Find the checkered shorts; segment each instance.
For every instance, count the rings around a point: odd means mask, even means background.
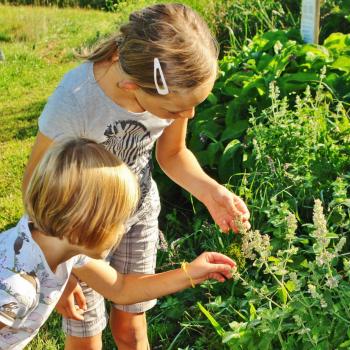
[[[159,239],[158,216],[160,208],[159,201],[155,211],[146,215],[144,210],[139,211],[132,219],[129,224],[129,228],[119,245],[108,257],[111,266],[121,273],[132,273],[153,274],[155,270],[157,248]],[[88,337],[100,334],[107,324],[108,316],[105,307],[104,298],[85,284],[80,283],[87,301],[87,310],[84,314],[84,321],[78,321],[70,319],[63,319],[63,331],[67,334],[78,337]],[[156,300],[152,300],[131,305],[112,305],[120,310],[132,313],[137,313],[144,312],[152,308],[156,304]]]

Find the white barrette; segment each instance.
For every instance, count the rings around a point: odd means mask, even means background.
[[[169,92],[168,86],[167,86],[163,72],[161,67],[160,62],[158,58],[154,58],[154,81],[157,91],[160,95],[167,95]],[[159,71],[160,76],[163,88],[158,85],[157,72],[158,71]]]

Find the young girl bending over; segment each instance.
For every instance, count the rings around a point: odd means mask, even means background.
[[[71,273],[107,298],[118,304],[130,304],[159,297],[185,288],[209,278],[213,278],[221,281],[231,276],[230,269],[235,266],[233,261],[225,256],[217,253],[204,253],[195,260],[179,269],[155,275],[122,275],[102,260],[93,260],[105,258],[112,247],[118,244],[124,232],[124,224],[136,206],[139,193],[136,179],[127,166],[100,145],[86,139],[74,139],[54,146],[47,153],[33,174],[25,198],[26,215],[22,217],[17,226],[0,234],[0,349],[22,349],[37,333],[52,311],[64,290]]]
[[[92,139],[101,144],[112,154],[126,162],[138,178],[141,188],[141,198],[136,211],[124,227],[127,231],[119,246],[110,257],[110,265],[122,273],[154,274],[158,237],[158,216],[160,208],[159,197],[156,185],[151,176],[152,149],[157,139],[156,157],[161,167],[167,175],[204,204],[222,231],[235,230],[234,219],[238,214],[249,227],[249,213],[243,201],[204,173],[192,152],[187,149],[185,139],[188,120],[194,117],[196,106],[205,100],[212,88],[218,73],[217,57],[218,53],[216,42],[202,18],[190,8],[180,4],[158,4],[130,14],[129,21],[120,28],[120,32],[101,44],[87,57],[87,61],[66,74],[49,100],[39,120],[39,131],[25,175],[24,189],[31,176],[32,170],[51,144],[67,136],[82,136]],[[107,321],[102,297],[83,286],[89,310],[83,319],[75,310],[72,294],[60,302],[59,311],[71,320],[64,319],[64,329],[67,334],[66,350],[102,349],[101,334]],[[154,306],[156,300],[127,306],[116,303],[111,312],[110,325],[119,350],[136,349],[144,350],[148,348],[147,332],[144,312]],[[81,300],[80,287],[76,287],[73,292],[77,300]]]

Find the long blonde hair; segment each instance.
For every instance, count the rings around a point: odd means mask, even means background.
[[[80,138],[82,139],[70,139],[53,145],[46,153],[34,172],[27,189],[24,202],[26,211],[33,222],[35,228],[48,235],[60,238],[66,237],[70,243],[90,248],[97,247],[118,233],[119,229],[136,208],[139,196],[139,188],[136,178],[125,164],[109,152],[102,146],[91,140]],[[116,243],[122,237],[116,237]]]
[[[192,9],[182,4],[157,4],[132,13],[129,17],[129,22],[120,27],[121,31],[100,44],[89,54],[84,57],[90,61],[95,62],[110,60],[114,54],[118,54],[121,68],[126,73],[144,90],[152,95],[157,93],[154,82],[153,67],[155,57],[159,59],[169,89],[174,92],[185,89],[197,87],[217,73],[218,45],[204,20]]]

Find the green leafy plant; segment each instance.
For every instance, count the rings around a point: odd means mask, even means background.
[[[350,296],[349,278],[350,274],[350,261],[345,257],[349,254],[342,253],[346,240],[345,236],[339,236],[328,230],[321,201],[315,200],[313,215],[313,224],[309,226],[312,245],[301,262],[297,257],[302,247],[301,241],[297,234],[297,220],[293,214],[289,213],[285,220],[286,225],[285,248],[276,250],[271,246],[267,235],[263,235],[258,231],[247,231],[241,224],[242,244],[242,251],[246,258],[253,260],[253,267],[241,273],[236,272],[237,287],[244,289],[244,299],[233,301],[238,309],[238,314],[229,324],[230,330],[225,331],[215,317],[201,305],[202,311],[230,349],[274,349],[278,348],[289,349],[326,349],[347,348],[350,338],[347,332],[350,322],[350,309],[347,301]],[[253,275],[251,270],[255,270]]]

